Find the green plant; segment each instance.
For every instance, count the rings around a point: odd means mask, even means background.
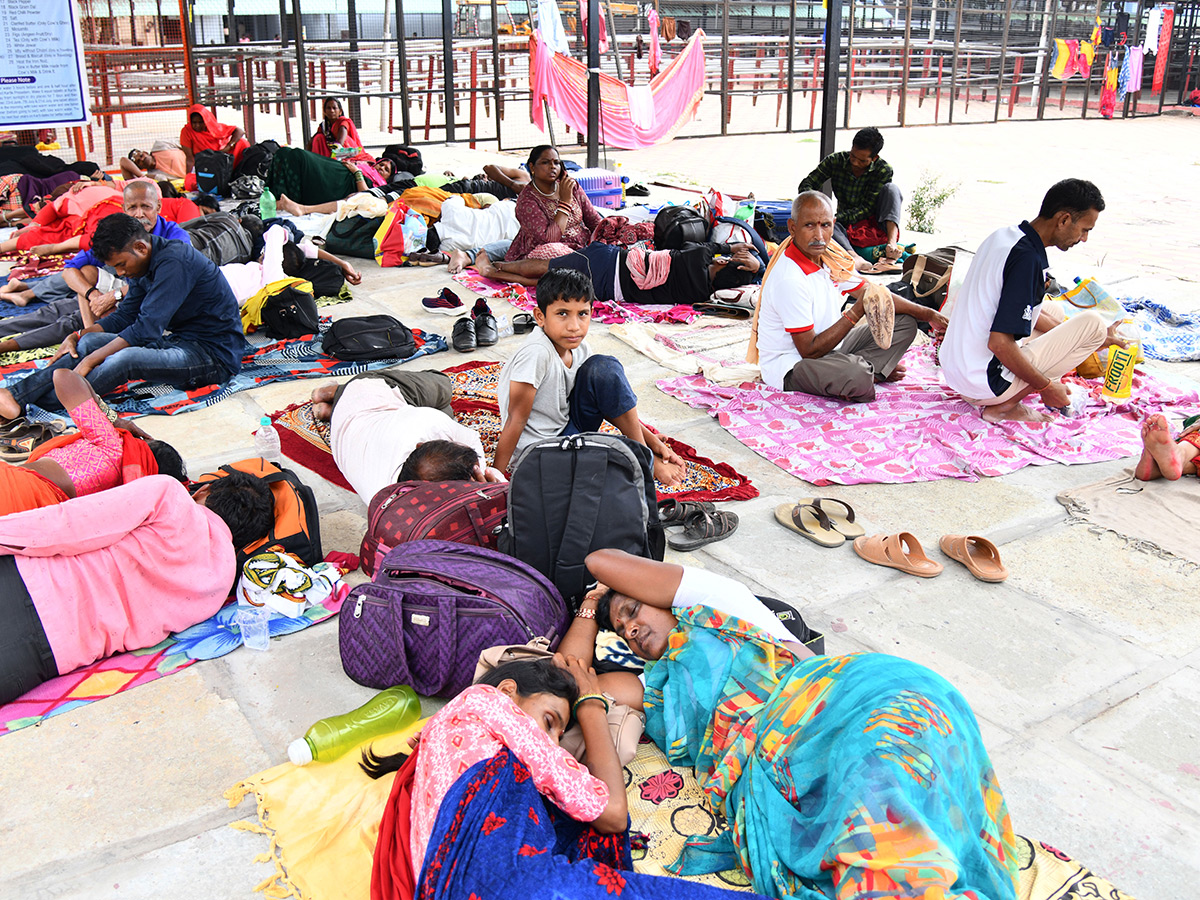
[[[941,176],[923,170],[921,179],[908,204],[907,229],[930,234],[935,230],[936,217],[939,209],[956,193],[960,186],[960,182],[943,182]]]

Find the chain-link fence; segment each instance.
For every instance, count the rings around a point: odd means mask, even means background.
[[[94,121],[86,130],[85,154],[109,167],[131,147],[177,137],[192,101],[211,107],[221,121],[241,126],[252,141],[268,138],[304,145],[320,122],[322,97],[339,97],[369,149],[392,143],[461,142],[498,149],[525,148],[548,139],[530,123],[530,31],[538,26],[537,4],[516,0],[81,0]],[[1114,4],[1079,0],[847,0],[842,6],[836,123],[844,128],[1098,116],[1107,70],[1116,74],[1143,44],[1141,79],[1116,78],[1128,89],[1113,109],[1116,116],[1152,115],[1183,99],[1196,86],[1197,1],[1151,8],[1149,0]],[[632,86],[649,83],[650,11],[656,10],[664,65],[682,50],[688,36],[703,29],[705,57],[703,98],[696,117],[681,129],[679,137],[819,129],[825,96],[826,10],[813,0],[659,0],[654,4],[602,2],[602,71]],[[574,58],[585,59],[586,0],[562,4],[562,24]],[[548,127],[557,144],[583,142],[549,111]],[[1146,39],[1147,28],[1159,28],[1160,40]]]

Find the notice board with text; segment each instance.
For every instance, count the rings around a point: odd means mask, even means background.
[[[72,0],[0,0],[0,129],[30,129],[43,126],[79,126],[89,122],[87,85],[77,7]]]

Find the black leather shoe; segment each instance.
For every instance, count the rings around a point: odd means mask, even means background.
[[[468,317],[462,317],[457,320],[453,328],[451,342],[455,350],[466,353],[474,351],[477,347],[476,328],[474,321]]]
[[[497,343],[499,339],[497,322],[495,317],[484,302],[481,307],[478,302],[473,315],[475,337],[477,345],[481,347],[491,346]]]

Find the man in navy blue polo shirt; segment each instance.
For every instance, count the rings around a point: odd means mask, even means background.
[[[33,372],[8,390],[0,389],[0,419],[12,419],[30,402],[49,409],[58,409],[53,389],[53,370],[68,366],[86,378],[101,396],[132,380],[141,380],[186,388],[223,383],[239,371],[245,346],[238,305],[228,284],[215,265],[188,243],[147,234],[142,222],[124,213],[107,216],[96,228],[92,251],[97,258],[131,281],[130,291],[112,313],[63,343],[62,355],[48,367]]]
[[[1101,347],[1125,343],[1115,336],[1116,324],[1107,329],[1099,314],[1089,310],[1066,319],[1041,307],[1051,278],[1046,248],[1052,245],[1064,251],[1088,238],[1106,204],[1097,186],[1082,179],[1066,179],[1050,187],[1034,220],[1002,228],[988,236],[978,249],[950,313],[948,327],[938,355],[945,381],[951,388],[982,408],[982,417],[989,421],[1047,421],[1047,417],[1021,403],[1026,396],[1037,393],[1047,408],[1063,408],[1070,402],[1061,378]]]
[[[89,326],[116,306],[125,286],[108,272],[90,249],[81,251],[66,262],[64,270],[27,285],[18,282],[15,289],[26,294],[25,301],[42,300],[46,305],[19,317],[13,317],[0,323],[0,353],[57,345],[75,330]],[[123,190],[123,211],[141,221],[147,232],[164,238],[191,242],[188,233],[179,225],[161,215],[162,196],[159,187],[151,182],[141,180],[128,183]]]

